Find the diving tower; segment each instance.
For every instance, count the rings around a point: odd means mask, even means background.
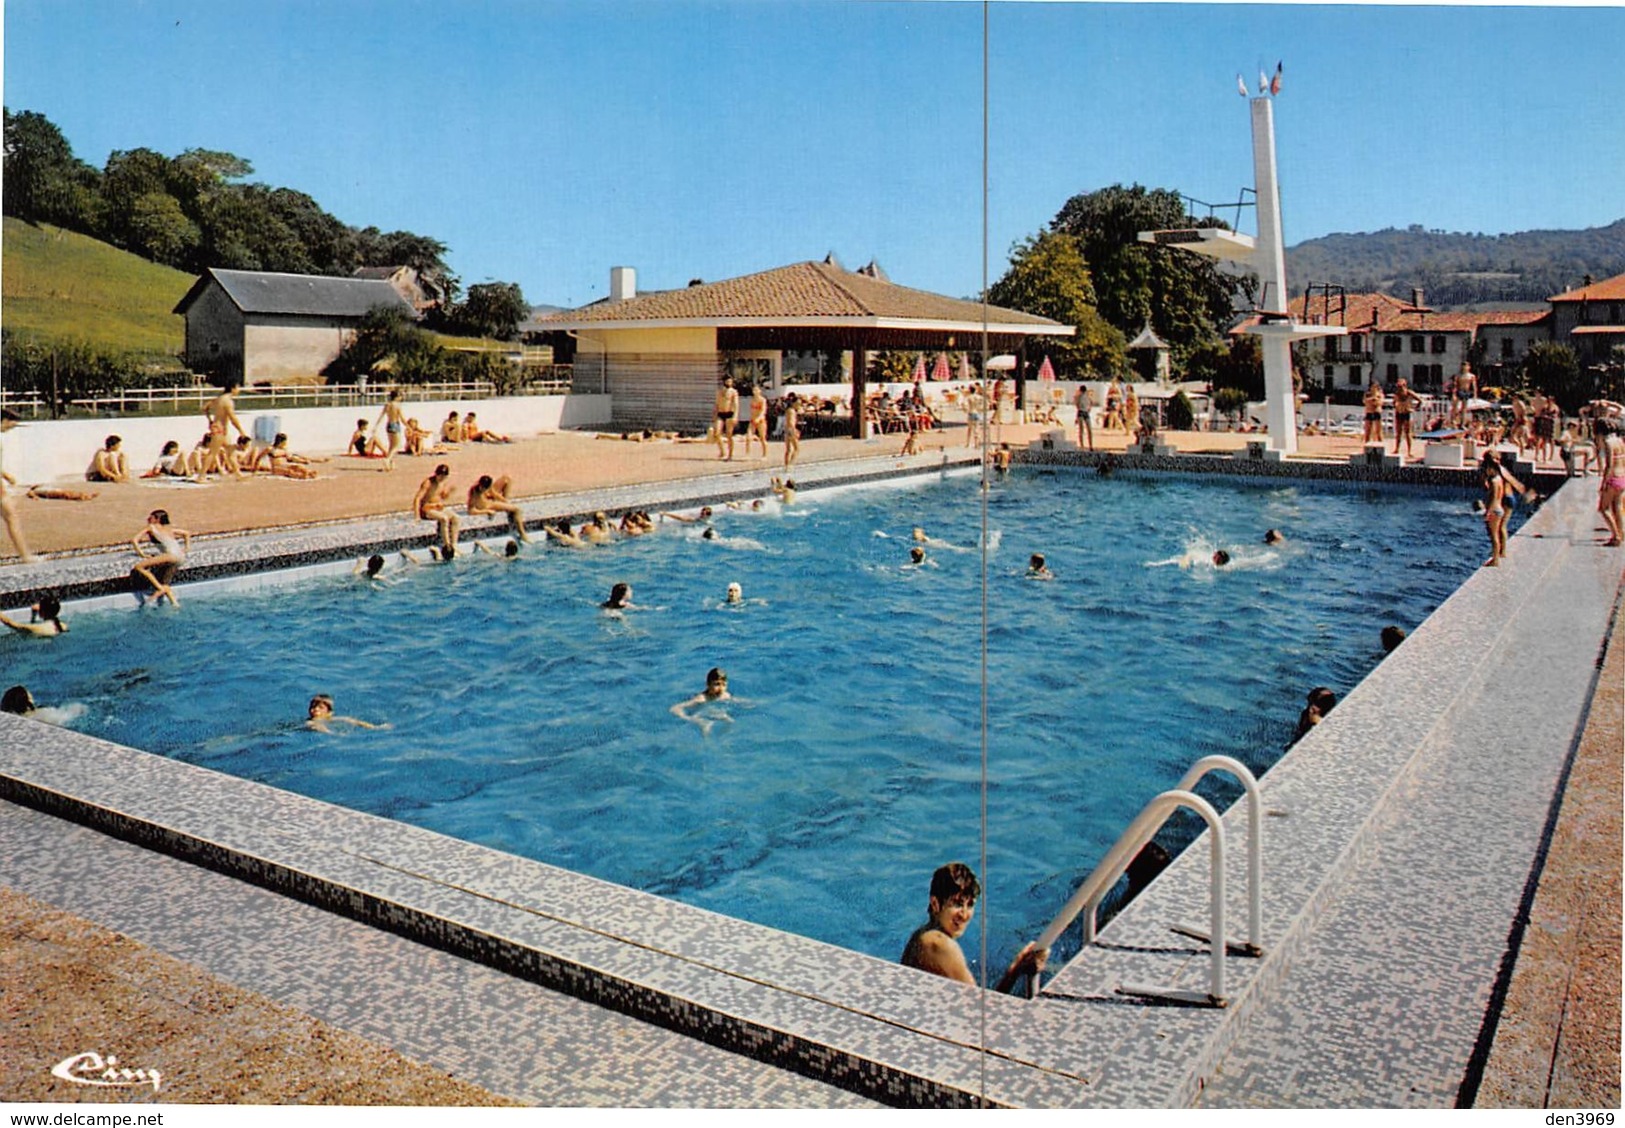
[[[1273,97],[1280,89],[1280,69],[1271,83],[1260,76],[1260,94],[1250,99],[1256,199],[1257,237],[1219,228],[1185,228],[1139,232],[1138,241],[1178,249],[1242,264],[1257,273],[1261,282],[1255,321],[1243,330],[1260,338],[1266,389],[1266,418],[1269,448],[1278,458],[1297,451],[1296,403],[1292,382],[1291,345],[1300,340],[1346,334],[1346,327],[1309,324],[1292,318],[1286,285],[1280,203],[1273,124]]]

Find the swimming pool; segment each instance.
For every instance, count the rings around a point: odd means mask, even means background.
[[[891,959],[922,914],[929,871],[949,857],[976,861],[979,848],[980,505],[974,476],[807,494],[792,509],[719,513],[716,542],[673,522],[651,537],[587,551],[534,551],[513,563],[481,557],[398,574],[391,587],[329,577],[278,593],[188,600],[184,612],[84,613],[73,619],[72,645],[12,643],[0,655],[41,700],[84,704],[78,729]],[[1200,755],[1225,751],[1262,770],[1279,754],[1309,685],[1349,689],[1378,659],[1380,625],[1414,626],[1478,564],[1483,529],[1463,501],[1390,492],[1021,472],[993,486],[990,509],[989,899],[995,963],[1036,932],[1141,805]],[[668,711],[699,688],[710,665],[727,667],[737,701],[707,735]],[[333,692],[341,713],[394,724],[393,730],[310,733],[295,723],[313,692]],[[632,582],[641,610],[610,617],[597,607],[614,581]],[[924,568],[905,567],[912,525],[943,541]],[[1042,550],[1058,578],[1049,584],[1022,578],[1029,553]],[[744,585],[744,607],[719,606],[729,580]],[[1290,538],[1276,551],[1256,542],[1271,525]],[[1218,545],[1235,557],[1222,572],[1204,562]]]

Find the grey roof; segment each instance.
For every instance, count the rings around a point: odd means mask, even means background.
[[[174,313],[183,314],[212,281],[218,284],[232,302],[244,313],[251,313],[360,318],[378,306],[397,307],[411,313],[413,308],[388,281],[324,276],[231,270],[209,268],[175,307]]]

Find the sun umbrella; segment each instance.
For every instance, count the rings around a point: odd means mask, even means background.
[[[1481,411],[1493,409],[1497,406],[1494,402],[1480,398],[1470,398],[1465,405],[1467,411]]]
[[[1042,381],[1053,381],[1057,378],[1049,357],[1045,355],[1038,372],[1038,379]]]
[[[945,381],[951,378],[947,359],[945,354],[939,354],[930,375],[930,379],[934,381]]]
[[[926,365],[923,353],[918,356],[912,379],[914,382],[918,383],[923,381],[926,377]]]
[[[970,364],[967,354],[961,352],[959,362],[959,379],[963,381],[968,381],[972,379]]]

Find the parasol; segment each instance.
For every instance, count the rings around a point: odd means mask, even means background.
[[[930,375],[931,381],[945,381],[950,379],[950,372],[946,355],[939,353]]]
[[[926,365],[923,353],[918,356],[912,379],[916,383],[922,382],[926,377]]]
[[[1050,358],[1046,355],[1041,364],[1038,373],[1038,380],[1055,382],[1056,374],[1051,363]]]

